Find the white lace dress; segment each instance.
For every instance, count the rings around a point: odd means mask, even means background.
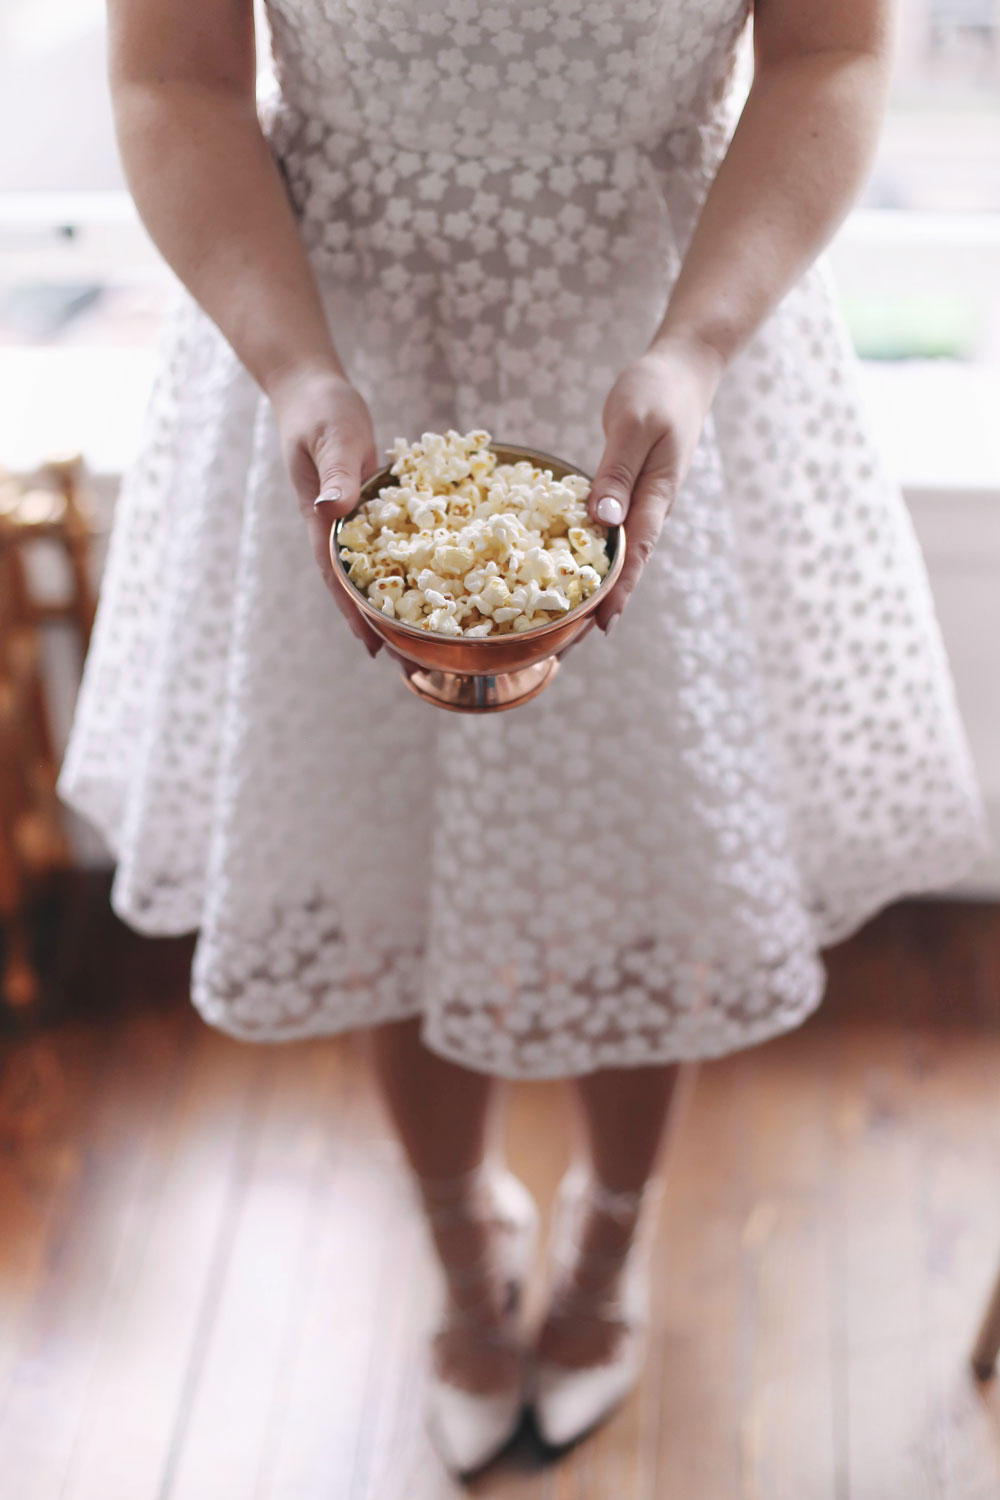
[[[208,1022],[248,1041],[273,1042],[420,1013],[429,1046],[476,1069],[523,1078],[721,1054],[795,1026],[821,1001],[821,949],[898,895],[951,883],[984,852],[984,822],[923,567],[899,492],[883,471],[860,410],[854,363],[822,260],[802,279],[725,375],[687,481],[617,632],[587,635],[539,699],[485,718],[446,713],[411,696],[391,658],[370,659],[345,627],[317,572],[282,463],[271,408],[216,328],[181,288],[167,321],[141,449],[121,491],[95,633],[59,787],[64,798],[100,827],[118,858],[112,904],[129,924],[152,935],[198,930],[192,1001]],[[372,409],[379,445],[452,426],[550,450],[592,471],[602,451],[601,406],[617,371],[646,348],[742,101],[733,79],[747,0],[545,0],[513,7],[468,0],[271,0],[278,92],[261,113],[318,275],[341,356]]]

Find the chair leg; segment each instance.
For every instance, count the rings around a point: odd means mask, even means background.
[[[971,1361],[974,1372],[979,1379],[984,1380],[989,1379],[995,1372],[997,1356],[1000,1351],[1000,1276],[998,1276],[972,1352]]]

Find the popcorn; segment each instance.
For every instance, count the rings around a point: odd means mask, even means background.
[[[479,607],[484,614],[492,615],[496,607],[501,607],[507,604],[510,598],[510,591],[503,579],[496,577],[491,577],[478,597],[480,601]]]
[[[424,616],[425,595],[420,589],[409,589],[395,605],[396,617],[405,623],[413,625],[421,624]]]
[[[455,636],[461,636],[465,633],[453,614],[439,608],[434,610],[426,617],[425,628],[430,631]]]
[[[470,570],[466,575],[463,581],[465,589],[471,594],[477,593],[482,589],[488,578],[499,575],[499,564],[492,559],[482,565]]]
[[[506,551],[518,545],[522,537],[522,529],[514,516],[503,514],[496,514],[490,517],[487,527],[488,533],[492,540],[500,543],[501,547]]]
[[[536,610],[554,610],[558,612],[563,612],[571,606],[565,593],[558,589],[553,588],[541,591],[534,601]]]
[[[528,549],[518,569],[518,578],[522,581],[552,582],[556,576],[556,563],[551,553],[539,544]]]
[[[341,554],[343,560],[348,563],[348,576],[352,582],[361,587],[367,585],[375,576],[375,569],[366,553],[348,550],[344,550]]]
[[[415,581],[417,588],[426,593],[429,590],[440,593],[449,591],[448,582],[431,568],[424,568],[418,574]]]
[[[483,429],[462,434],[450,428],[445,434],[425,432],[416,444],[397,438],[389,451],[397,484],[385,486],[340,527],[341,556],[352,582],[387,616],[423,630],[451,636],[481,638],[531,630],[560,617],[594,593],[608,572],[607,529],[591,520],[586,510],[589,482],[578,474],[559,479],[527,460],[502,465],[490,449],[491,435]]]
[[[471,547],[443,544],[436,547],[431,560],[434,568],[441,574],[455,576],[463,574],[470,570],[474,561],[474,554]]]
[[[400,575],[388,575],[379,579],[372,586],[373,593],[377,593],[381,597],[391,596],[396,601],[401,598],[406,588],[405,580]]]
[[[340,541],[342,548],[348,548],[362,550],[372,536],[373,527],[362,515],[356,514],[343,523],[340,533]]]

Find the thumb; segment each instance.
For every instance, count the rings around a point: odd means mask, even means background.
[[[608,433],[605,450],[592,485],[588,502],[588,509],[592,519],[606,525],[617,525],[622,523],[628,513],[635,487],[646,460],[648,447],[639,428],[620,423],[612,427]]]
[[[320,491],[313,503],[317,511],[331,521],[348,514],[357,506],[360,496],[362,463],[361,456],[344,444],[338,443],[334,437],[325,435],[318,442],[314,456]]]

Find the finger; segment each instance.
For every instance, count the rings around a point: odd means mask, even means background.
[[[334,519],[349,514],[357,505],[360,497],[361,477],[367,455],[358,448],[339,439],[334,431],[328,430],[319,436],[312,457],[316,468],[319,484],[315,506],[330,507],[329,513]]]
[[[606,632],[623,610],[656,546],[666,516],[672,505],[676,486],[672,475],[660,472],[643,475],[635,487],[628,517],[625,525],[626,545],[625,560],[621,575],[607,598],[595,612],[597,623]]]
[[[648,457],[650,446],[649,438],[638,420],[624,415],[609,428],[604,452],[592,485],[588,502],[588,510],[593,519],[605,525],[621,524],[629,512],[634,490]]]
[[[317,439],[311,456],[320,490],[312,504],[312,516],[307,516],[317,558],[339,609],[352,632],[365,646],[370,656],[375,657],[384,645],[383,640],[367,621],[361,611],[333,582],[330,552],[330,534],[336,521],[353,510],[359,501],[362,476],[378,465],[373,444],[367,443],[363,450],[339,439],[333,430],[327,430]]]
[[[337,585],[333,577],[333,564],[330,552],[330,532],[337,518],[332,503],[324,503],[314,507],[312,514],[307,516],[307,525],[314,556],[329,590],[353,634],[363,643],[373,658],[384,645],[382,639],[368,623],[361,612]]]

